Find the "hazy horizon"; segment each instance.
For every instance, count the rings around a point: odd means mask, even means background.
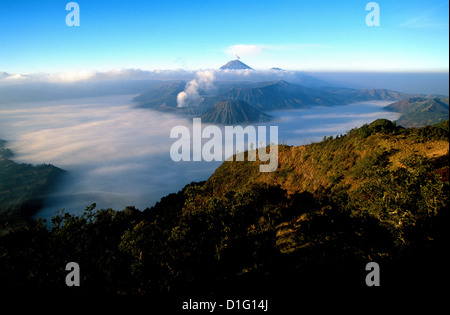
[[[94,71],[63,73],[44,73],[24,75],[0,74],[0,104],[12,104],[30,101],[59,100],[114,94],[140,94],[163,82],[172,81],[189,81],[195,78],[197,74],[206,71],[211,72],[214,76],[214,82],[226,81],[245,82],[265,82],[283,80],[288,82],[313,88],[319,88],[323,86],[332,86],[357,89],[386,89],[410,94],[439,95],[449,96],[449,74],[438,72],[401,72],[318,72],[262,70],[226,70],[214,69],[194,71],[181,70],[161,70],[155,71],[135,69],[123,69],[114,71],[98,72]]]

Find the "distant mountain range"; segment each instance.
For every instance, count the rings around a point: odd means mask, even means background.
[[[274,81],[276,82],[258,83],[248,87],[232,87],[228,92],[224,94],[224,99],[243,100],[261,110],[269,110],[290,109],[306,107],[310,105],[329,105],[346,104],[345,99],[338,95],[335,95],[322,90],[313,89],[294,84],[291,84],[285,81]]]
[[[209,120],[213,123],[232,122],[238,123],[243,122],[253,122],[265,120],[266,116],[259,114],[244,116],[239,111],[244,103],[262,112],[276,110],[306,108],[318,105],[328,106],[349,104],[349,103],[373,100],[402,100],[408,98],[409,94],[382,89],[367,89],[357,90],[348,88],[328,87],[307,87],[281,80],[277,81],[252,83],[246,82],[215,82],[215,91],[197,91],[201,97],[199,105],[191,107],[177,107],[177,95],[185,89],[186,81],[179,81],[165,82],[134,98],[138,108],[148,108],[160,111],[171,112],[186,115],[200,116],[209,112],[206,118],[217,117],[217,120]],[[242,103],[228,103],[227,110],[213,115],[211,111],[218,110],[219,106],[213,109],[217,102],[228,101],[242,101]]]
[[[157,109],[163,106],[173,107],[177,107],[177,95],[185,89],[186,83],[185,81],[175,81],[173,82],[166,82],[161,84],[134,98],[133,101],[139,103],[139,107],[148,108],[152,108]]]
[[[171,112],[184,115],[201,117],[211,123],[225,124],[234,123],[248,123],[268,120],[270,116],[263,113],[267,111],[304,108],[319,105],[325,106],[342,105],[357,102],[376,100],[388,100],[397,101],[406,99],[412,96],[405,93],[383,89],[355,89],[330,86],[324,82],[302,73],[299,85],[282,80],[263,82],[240,82],[220,81],[214,82],[214,90],[196,90],[200,99],[196,106],[178,107],[177,96],[186,89],[187,81],[176,81],[164,82],[151,88],[146,92],[134,98],[138,108],[148,108],[160,111]],[[232,70],[253,69],[237,58],[220,67],[223,70]],[[272,68],[271,71],[284,71],[278,68]]]
[[[431,97],[414,97],[396,102],[385,107],[385,109],[403,114],[397,121],[398,124],[406,127],[420,127],[431,124],[435,124],[449,119],[449,97],[443,97],[437,98]]]

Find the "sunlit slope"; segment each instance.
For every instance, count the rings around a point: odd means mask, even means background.
[[[428,163],[447,157],[449,148],[448,131],[442,128],[433,126],[417,129],[406,129],[397,126],[387,120],[377,120],[370,124],[350,131],[345,135],[334,138],[325,138],[322,142],[298,147],[282,145],[278,147],[279,152],[278,167],[276,171],[271,173],[259,173],[260,161],[250,162],[224,162],[205,184],[217,194],[222,194],[231,189],[238,190],[254,183],[264,183],[272,185],[279,185],[290,193],[302,191],[314,192],[319,189],[342,189],[355,190],[363,183],[371,180],[371,173],[383,170],[393,172],[401,168],[409,171],[413,168],[412,159]]]

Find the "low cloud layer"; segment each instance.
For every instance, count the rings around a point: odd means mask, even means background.
[[[17,84],[34,83],[68,83],[85,82],[89,83],[102,81],[125,80],[158,80],[162,81],[177,80],[197,80],[199,84],[207,84],[215,78],[219,80],[238,80],[261,81],[269,78],[276,79],[294,79],[299,72],[297,71],[276,71],[268,69],[266,70],[231,70],[209,69],[194,71],[180,70],[151,70],[129,69],[119,69],[104,72],[88,71],[84,71],[61,73],[14,74],[0,72],[0,86],[5,86]]]
[[[8,141],[7,145],[16,154],[14,160],[18,162],[38,164],[49,163],[69,171],[64,181],[48,199],[45,209],[37,215],[47,218],[53,216],[57,210],[65,208],[67,212],[80,213],[87,206],[95,202],[99,208],[111,207],[118,210],[130,205],[143,209],[150,207],[162,197],[172,192],[177,191],[192,181],[206,180],[222,162],[173,162],[170,157],[170,148],[176,139],[170,139],[170,132],[173,127],[183,125],[191,129],[192,120],[146,109],[136,109],[131,106],[132,95],[121,95],[59,101],[37,102],[18,104],[14,106],[0,105],[0,138]],[[264,125],[278,126],[279,143],[299,145],[321,140],[324,136],[342,134],[350,129],[380,118],[398,119],[398,114],[381,110],[383,102],[331,107],[315,107],[304,110],[270,112],[277,119]]]
[[[152,70],[130,69],[112,69],[114,70],[104,71],[85,70],[57,73],[43,73],[21,74],[15,74],[4,72],[0,72],[0,85],[5,85],[42,82],[53,83],[71,83],[85,81],[94,81],[126,79],[139,80],[163,80],[186,79],[191,79],[196,72],[179,69],[180,70]]]
[[[362,88],[380,88],[415,94],[419,93],[449,95],[449,78],[448,73],[409,73],[317,72],[309,73],[298,71],[271,69],[261,70],[230,70],[206,69],[195,71],[179,70],[152,70],[130,69],[117,69],[109,71],[83,71],[64,73],[15,74],[0,72],[0,103],[35,100],[47,100],[53,95],[54,99],[59,98],[58,93],[66,97],[95,96],[112,94],[115,90],[118,93],[141,93],[148,89],[148,82],[158,82],[176,80],[192,82],[192,92],[202,88],[203,84],[214,81],[243,81],[260,82],[278,80],[282,80],[310,87],[329,85],[361,89]],[[230,55],[239,55],[242,61],[251,66],[251,57],[244,59],[245,51],[257,53],[269,48],[257,46],[258,48],[242,47],[244,54],[236,48],[230,50]],[[39,91],[44,91],[46,96],[39,95]]]
[[[169,152],[171,141],[169,137],[171,128],[177,125],[189,125],[189,120],[168,114],[142,109],[135,109],[130,106],[132,95],[35,103],[18,105],[12,108],[0,105],[0,138],[8,140],[8,146],[15,154],[14,161],[34,164],[49,163],[69,171],[68,175],[55,194],[49,198],[46,208],[40,215],[46,217],[54,215],[56,210],[64,208],[68,211],[78,213],[86,206],[94,202],[100,207],[121,209],[128,205],[133,205],[141,209],[151,206],[163,196],[169,193],[177,191],[193,180],[203,180],[210,176],[218,164],[211,163],[207,165],[176,163],[170,159]]]

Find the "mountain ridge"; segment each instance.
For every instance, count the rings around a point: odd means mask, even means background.
[[[150,108],[155,110],[168,111],[185,115],[201,115],[221,100],[227,100],[244,101],[250,105],[263,112],[272,110],[305,108],[316,105],[328,106],[341,105],[357,102],[373,100],[399,100],[407,98],[407,94],[394,91],[378,89],[369,89],[357,90],[345,88],[327,87],[321,87],[311,88],[281,80],[261,82],[252,83],[250,82],[243,82],[239,83],[231,82],[221,82],[215,93],[206,95],[199,91],[199,95],[201,98],[200,104],[196,107],[177,108],[177,95],[184,90],[185,82],[181,81],[164,83],[134,98],[133,102],[137,103],[136,107],[141,108]]]
[[[220,195],[227,193],[228,189],[238,189],[258,183],[277,185],[291,193],[298,191],[307,191],[313,193],[321,187],[325,189],[331,189],[338,184],[349,190],[355,190],[365,181],[364,172],[366,171],[364,165],[368,160],[382,158],[389,167],[389,171],[396,171],[405,164],[400,161],[406,157],[404,148],[428,158],[436,158],[448,154],[448,120],[447,127],[437,126],[427,127],[426,132],[430,134],[429,138],[423,134],[418,134],[415,129],[406,129],[384,119],[378,119],[373,122],[351,130],[345,136],[325,138],[323,142],[300,146],[279,146],[279,168],[273,173],[259,173],[257,166],[262,162],[258,161],[241,163],[224,162],[206,182],[206,188],[215,191]],[[427,139],[428,146],[423,145],[423,138]],[[245,178],[238,175],[240,173],[249,174]]]
[[[406,127],[421,127],[426,125],[435,124],[447,120],[449,116],[449,97],[414,97],[393,103],[385,107],[386,110],[397,112],[403,114],[397,121],[397,123]]]
[[[223,124],[225,125],[256,122],[269,121],[270,117],[249,104],[243,101],[239,100],[223,100],[218,102],[201,116],[202,122],[210,123]]]
[[[19,164],[11,160],[13,154],[9,149],[5,147],[6,141],[0,139],[0,236],[6,234],[11,230],[26,226],[30,223],[30,216],[34,215],[42,206],[45,195],[51,191],[65,173],[65,171],[50,164],[37,165],[25,164]]]

